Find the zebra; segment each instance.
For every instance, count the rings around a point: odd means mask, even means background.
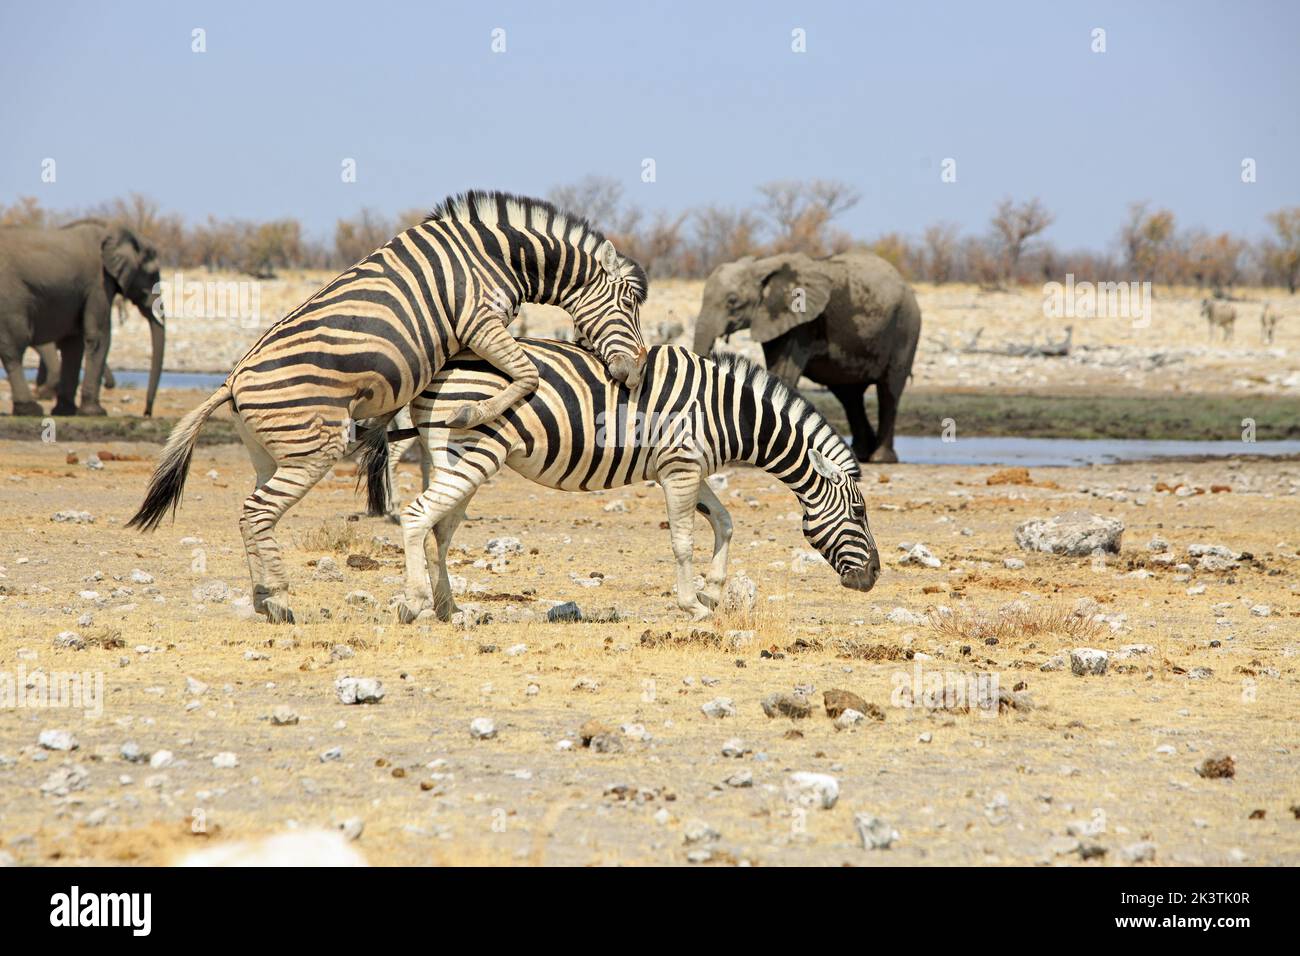
[[[1202,300],[1201,315],[1207,319],[1207,328],[1210,340],[1213,341],[1216,326],[1223,331],[1224,342],[1232,340],[1237,313],[1235,308],[1227,303],[1213,300],[1207,298]]]
[[[497,192],[471,192],[446,199],[425,221],[406,230],[350,268],[265,332],[211,397],[179,421],[167,441],[141,507],[127,525],[148,532],[179,504],[198,432],[214,410],[230,402],[236,429],[253,459],[257,484],[244,502],[240,525],[253,585],[254,608],[274,623],[295,621],[287,599],[288,581],[273,531],[279,519],[348,451],[358,420],[376,419],[374,431],[381,434],[393,415],[424,390],[449,357],[466,347],[501,371],[497,389],[482,391],[450,412],[449,421],[471,428],[490,420],[537,388],[538,370],[506,328],[524,301],[564,307],[611,376],[631,388],[639,384],[646,354],[639,325],[639,309],[649,289],[645,272],[584,220],[543,201]]]
[[[450,542],[476,489],[505,466],[544,486],[572,491],[612,488],[654,478],[664,487],[675,567],[677,604],[697,621],[708,616],[719,601],[725,580],[733,521],[704,478],[729,462],[748,461],[786,483],[803,505],[803,533],[850,589],[869,591],[880,573],[880,561],[857,480],[862,475],[854,452],[812,406],[761,368],[735,355],[700,356],[685,348],[667,345],[650,347],[642,387],[633,393],[610,380],[592,357],[578,347],[554,340],[520,340],[541,375],[540,387],[494,421],[466,430],[446,424],[458,403],[498,390],[502,374],[465,352],[450,361],[411,405],[412,418],[433,460],[433,481],[402,513],[407,582],[405,595],[398,605],[399,619],[408,624],[428,609],[445,621],[456,611],[445,562]],[[409,437],[405,431],[367,436],[360,466],[372,503],[382,507],[387,493],[387,440]],[[692,518],[697,509],[710,522],[715,546],[703,589],[697,593],[692,568]],[[434,529],[438,553],[437,582],[431,587],[425,551],[426,535]]]

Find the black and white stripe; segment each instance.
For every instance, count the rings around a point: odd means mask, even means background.
[[[630,391],[609,378],[596,360],[575,346],[552,341],[520,340],[542,377],[538,389],[492,422],[469,429],[447,427],[448,416],[457,406],[500,388],[501,374],[469,354],[454,357],[411,406],[412,418],[432,457],[433,479],[425,491],[402,514],[408,581],[402,616],[407,622],[428,608],[445,618],[454,610],[443,562],[434,587],[430,586],[423,539],[433,527],[442,559],[468,502],[480,485],[504,466],[551,488],[575,491],[612,488],[647,479],[657,480],[665,490],[672,545],[678,563],[677,590],[679,605],[697,618],[707,615],[725,581],[731,518],[703,479],[729,462],[751,462],[785,483],[802,503],[804,535],[851,588],[869,590],[880,571],[877,550],[867,523],[858,463],[849,447],[819,413],[759,367],[733,356],[701,357],[683,348],[663,346],[650,349],[641,388]],[[714,556],[703,591],[697,594],[691,569],[691,522],[697,509],[709,519],[715,538]],[[379,484],[387,476],[382,442],[374,441],[365,460],[367,479]]]
[[[233,403],[237,428],[252,457],[257,474],[255,490],[245,501],[240,522],[254,587],[255,607],[276,622],[294,618],[283,596],[289,586],[272,532],[281,515],[307,492],[347,450],[354,422],[377,417],[383,423],[422,392],[450,357],[466,348],[498,370],[494,388],[482,390],[450,411],[449,418],[468,428],[490,420],[537,388],[538,370],[506,328],[523,302],[554,304],[571,313],[579,337],[592,345],[602,372],[635,387],[646,359],[639,326],[639,308],[648,290],[644,271],[583,220],[566,214],[547,203],[506,194],[473,192],[447,200],[423,222],[404,231],[331,282],[300,307],[271,327],[240,361],[219,390],[175,427],[142,505],[129,524],[148,531],[178,505],[194,442],[204,421],[218,406]]]

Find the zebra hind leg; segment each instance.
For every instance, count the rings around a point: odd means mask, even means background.
[[[514,403],[535,391],[539,383],[539,373],[535,365],[498,317],[485,319],[464,341],[464,345],[510,377],[512,381],[498,394],[490,398],[459,406],[445,423],[451,428],[472,428],[497,418]]]
[[[295,623],[296,617],[287,600],[289,585],[281,557],[280,547],[273,534],[276,524],[285,511],[300,500],[334,464],[335,457],[320,457],[288,464],[281,463],[269,480],[259,486],[244,502],[241,528],[247,528],[246,535],[252,538],[262,573],[262,580],[254,584],[254,606],[273,623]],[[250,568],[254,562],[250,555]]]
[[[435,524],[433,530],[436,538],[438,577],[433,589],[433,601],[435,614],[440,621],[449,621],[459,609],[455,602],[449,578],[446,561],[451,541],[465,514],[468,498]],[[426,556],[428,549],[428,541],[426,537]]]

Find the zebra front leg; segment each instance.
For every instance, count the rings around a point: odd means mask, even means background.
[[[698,466],[684,466],[671,474],[659,477],[666,498],[671,544],[677,567],[676,593],[679,606],[697,621],[709,616],[711,609],[700,601],[696,591],[692,566],[693,536],[693,521],[699,498],[701,475]]]
[[[533,393],[539,385],[539,371],[497,315],[482,320],[471,334],[462,343],[511,378],[512,382],[495,397],[463,405],[456,409],[446,424],[453,428],[472,428],[496,418],[517,401]]]
[[[709,521],[714,535],[714,550],[713,557],[705,577],[706,586],[698,595],[699,600],[712,609],[720,602],[727,575],[729,547],[733,532],[732,517],[705,480],[701,480],[698,489],[699,501],[696,507]]]

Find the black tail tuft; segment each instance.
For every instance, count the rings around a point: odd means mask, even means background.
[[[386,421],[371,428],[361,440],[362,451],[358,473],[359,482],[365,480],[368,514],[375,516],[387,515],[392,493],[388,463],[388,431]]]
[[[192,459],[192,446],[187,446],[181,455],[162,463],[152,478],[144,501],[137,512],[125,526],[147,532],[155,530],[169,511],[174,515],[180,504],[187,475]]]

